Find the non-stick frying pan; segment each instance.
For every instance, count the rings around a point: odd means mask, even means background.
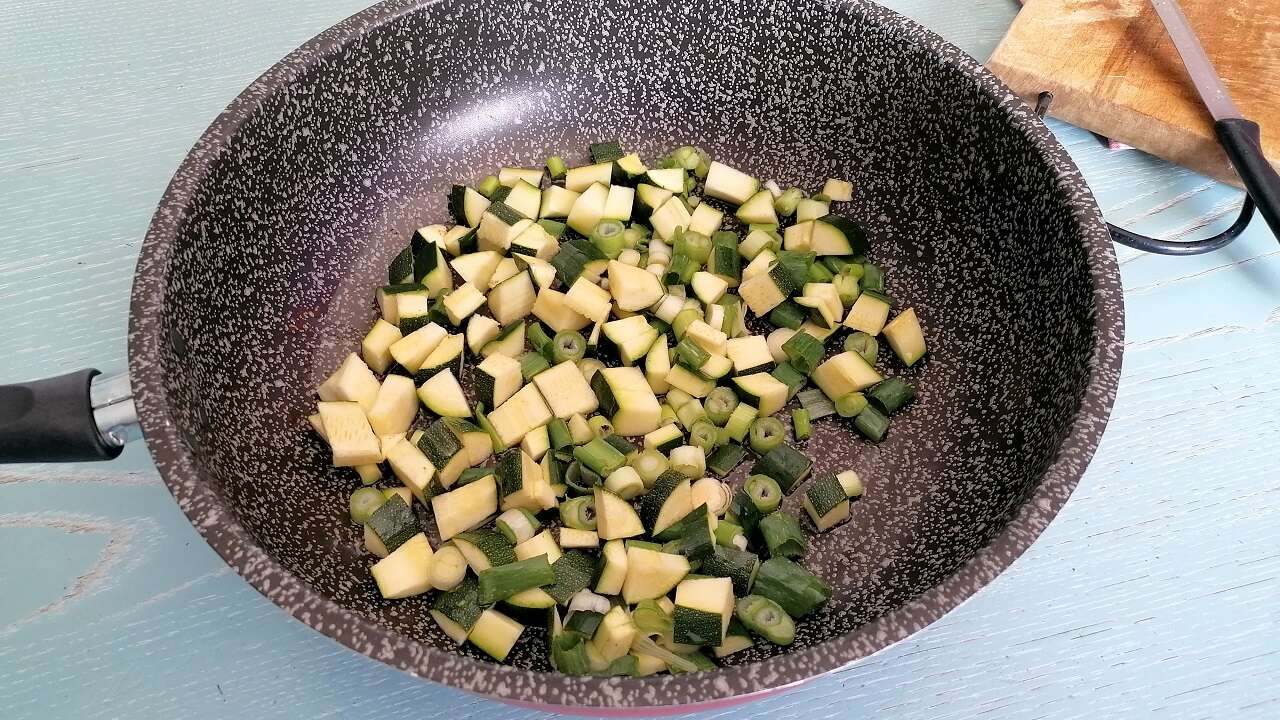
[[[401,0],[373,7],[317,37],[261,76],[218,117],[182,164],[159,205],[142,249],[132,295],[129,371],[138,415],[156,465],[181,507],[214,549],[260,591],[303,622],[367,655],[433,681],[509,701],[594,708],[639,708],[716,702],[788,686],[863,657],[926,626],[989,582],[1030,544],[1067,499],[1090,458],[1108,418],[1122,357],[1122,303],[1114,255],[1094,200],[1070,159],[1033,113],[971,58],[917,25],[868,1],[562,0],[543,3],[472,0],[427,3]],[[357,342],[376,314],[369,293],[414,227],[445,220],[444,193],[453,181],[473,181],[500,164],[538,164],[549,154],[582,152],[590,141],[615,138],[648,157],[690,141],[758,176],[813,189],[828,177],[850,177],[858,185],[852,213],[864,222],[896,296],[915,306],[925,325],[931,355],[908,373],[920,396],[880,445],[865,444],[842,423],[823,421],[807,446],[819,473],[854,466],[869,486],[848,524],[815,538],[806,563],[831,582],[837,593],[822,612],[801,622],[793,648],[757,645],[714,673],[634,679],[571,678],[548,672],[545,646],[532,630],[505,667],[445,641],[418,600],[382,601],[374,588],[357,530],[345,517],[350,478],[328,467],[326,450],[307,428],[315,386]],[[0,455],[9,460],[109,457],[129,405],[124,383],[95,387],[104,434],[90,416],[90,372],[0,389]]]

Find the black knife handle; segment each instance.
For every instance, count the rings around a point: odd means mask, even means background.
[[[1246,119],[1234,118],[1215,122],[1215,131],[1231,162],[1257,207],[1278,240],[1280,240],[1280,176],[1267,160],[1261,147],[1259,124]]]

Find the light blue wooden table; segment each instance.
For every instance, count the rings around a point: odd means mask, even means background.
[[[1097,456],[1068,506],[1033,548],[996,582],[929,629],[867,660],[787,694],[719,715],[756,718],[891,717],[895,718],[1280,717],[1280,247],[1259,222],[1225,251],[1198,258],[1161,258],[1119,249],[1129,324],[1125,364],[1116,409]],[[173,503],[140,445],[109,466],[7,467],[0,471],[0,718],[477,718],[527,717],[527,713],[419,681],[341,647],[290,618],[257,594],[208,549]],[[139,241],[170,174],[207,123],[259,72],[315,33],[361,8],[365,0],[269,3],[262,0],[73,0],[57,2],[7,2],[0,22],[0,380],[17,380],[79,368],[124,366],[128,291]],[[1178,236],[1226,226],[1241,194],[1134,152],[1108,153],[1090,134],[1055,122],[1052,126],[1080,164],[1109,218],[1146,233]],[[895,0],[889,3],[981,58],[988,56],[1017,10],[1014,0]]]

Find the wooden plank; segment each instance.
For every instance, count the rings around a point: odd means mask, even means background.
[[[1033,99],[1043,90],[1055,93],[1049,114],[1218,179],[1239,183],[1215,137],[1210,116],[1202,106],[1174,48],[1148,0],[1029,0],[988,62],[989,67],[1024,98]],[[1273,163],[1280,163],[1280,39],[1280,4],[1270,0],[1182,0],[1181,4],[1242,113],[1261,124],[1264,151]]]

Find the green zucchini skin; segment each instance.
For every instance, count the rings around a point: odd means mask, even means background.
[[[750,474],[761,474],[769,476],[779,483],[784,493],[790,492],[792,488],[809,477],[812,467],[812,460],[784,442],[761,456],[750,470]]]
[[[393,552],[412,537],[422,531],[417,518],[413,511],[397,494],[378,507],[369,518],[368,525],[382,542],[388,552]]]

